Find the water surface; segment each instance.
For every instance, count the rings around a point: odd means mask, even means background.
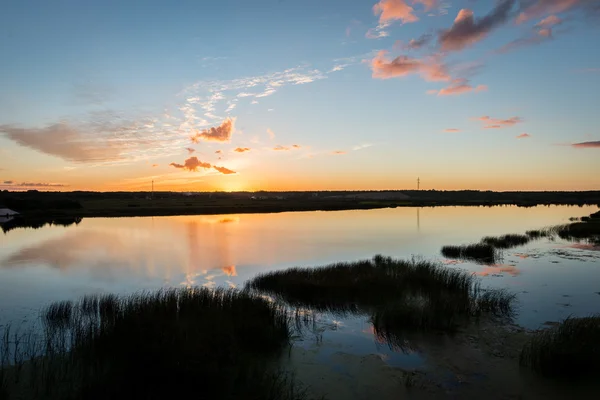
[[[70,226],[46,226],[39,229],[18,228],[0,235],[0,324],[24,324],[36,319],[40,308],[52,301],[78,298],[85,294],[113,292],[122,294],[173,286],[192,285],[242,287],[245,281],[259,273],[295,266],[314,266],[340,261],[350,261],[381,254],[403,258],[415,256],[439,260],[454,268],[465,268],[481,276],[485,285],[506,288],[519,295],[520,308],[517,322],[527,327],[533,327],[571,315],[583,315],[600,311],[600,251],[568,242],[544,239],[506,252],[502,264],[487,266],[446,260],[439,254],[442,245],[478,242],[483,236],[516,233],[567,222],[569,217],[580,217],[598,211],[595,207],[543,206],[530,208],[506,207],[463,207],[405,208],[324,212],[295,212],[272,214],[122,218],[90,218]],[[368,321],[358,318],[339,320],[332,316],[323,316],[320,338],[335,340],[358,354],[387,353],[392,364],[395,356],[374,340]]]

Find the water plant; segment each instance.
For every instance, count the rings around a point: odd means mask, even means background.
[[[491,264],[496,262],[499,256],[495,249],[491,244],[485,243],[476,243],[478,244],[473,244],[457,246],[444,246],[441,251],[441,253],[444,257],[454,259],[459,259],[473,261],[480,263]]]
[[[464,270],[448,268],[434,262],[414,259],[409,261],[399,260],[381,256],[377,256],[370,260],[334,264],[315,268],[295,268],[261,274],[247,283],[246,288],[270,295],[294,307],[321,312],[367,315],[373,323],[375,334],[392,345],[403,349],[407,347],[407,335],[419,331],[441,330],[447,332],[455,330],[458,326],[484,314],[509,315],[514,297],[507,292],[494,290],[486,291],[481,289],[478,278]]]
[[[44,331],[40,341],[29,341],[29,347],[42,347],[35,354],[8,348],[1,353],[15,354],[14,362],[2,363],[0,389],[21,396],[23,390],[28,391],[26,398],[89,399],[126,398],[156,399],[194,394],[201,397],[223,399],[241,398],[302,399],[304,395],[286,373],[273,366],[290,339],[290,319],[287,310],[279,304],[252,293],[222,289],[193,288],[189,289],[166,289],[154,292],[143,292],[125,297],[111,295],[87,296],[76,302],[63,302],[52,304],[43,311]]]
[[[555,327],[540,331],[534,334],[523,348],[520,355],[520,364],[530,368],[540,374],[549,377],[578,378],[597,376],[600,371],[600,348],[597,341],[600,336],[600,314],[587,317],[579,318],[567,318]]]
[[[508,234],[503,236],[495,237],[490,236],[482,238],[481,243],[489,245],[497,249],[508,249],[524,245],[528,243],[531,240],[529,236],[525,235],[515,234]]]

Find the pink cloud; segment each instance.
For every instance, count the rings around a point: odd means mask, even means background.
[[[193,143],[198,143],[202,139],[207,141],[228,142],[230,139],[232,134],[235,130],[235,119],[231,118],[227,118],[220,126],[216,127],[212,127],[208,129],[198,132],[198,131],[190,138]]]
[[[381,0],[373,6],[373,11],[375,15],[379,15],[379,24],[399,20],[403,23],[409,23],[419,21],[418,17],[414,15],[414,9],[407,4],[406,0]],[[411,0],[411,4],[421,4],[424,11],[428,11],[438,5],[439,0]]]
[[[230,174],[236,174],[236,172],[227,168],[223,167],[215,166],[213,168],[219,172],[223,174],[229,175]]]
[[[473,91],[478,92],[487,90],[487,85],[479,85],[475,87],[471,86],[466,79],[455,79],[449,86],[438,91],[427,91],[431,94],[436,94],[440,96],[458,95],[471,92]]]
[[[531,135],[527,133],[522,133],[524,134],[521,134],[515,137],[518,139],[522,139],[531,138]]]
[[[278,145],[274,147],[273,150],[278,151],[289,151],[290,149],[290,148],[285,146],[279,145]]]
[[[571,145],[571,146],[575,148],[600,148],[600,141],[592,141],[590,142],[575,143]]]
[[[404,0],[381,0],[373,6],[373,11],[375,15],[379,15],[379,22],[384,23],[399,20],[405,23],[415,22],[419,20],[413,13],[414,9],[407,4]]]
[[[520,123],[524,121],[519,117],[513,117],[506,119],[500,119],[492,118],[488,116],[483,116],[476,119],[486,124],[484,127],[486,129],[496,129],[513,126]]]
[[[447,51],[457,51],[473,45],[486,37],[491,31],[505,22],[510,17],[510,11],[514,4],[515,0],[504,0],[499,2],[495,8],[487,15],[479,19],[475,20],[473,11],[468,9],[461,9],[457,15],[451,28],[441,31],[438,38],[442,50]]]
[[[432,57],[425,59],[418,59],[405,56],[399,56],[392,60],[390,60],[386,57],[387,51],[380,51],[375,58],[371,61],[372,77],[378,79],[387,79],[397,77],[404,77],[413,74],[418,74],[428,81],[450,81],[451,79],[446,66],[436,57]]]
[[[443,131],[445,132],[450,133],[460,132],[460,129],[454,128],[447,128]]]
[[[251,150],[251,149],[246,147],[242,148],[241,147],[237,147],[234,151],[239,153],[243,153]]]
[[[519,24],[534,18],[550,14],[556,14],[567,11],[575,6],[583,4],[585,0],[539,0],[535,1],[531,1],[527,3],[528,5],[522,9],[522,11],[516,19],[516,23]]]
[[[169,164],[169,165],[179,169],[185,169],[191,172],[199,171],[198,170],[199,168],[203,168],[207,169],[212,167],[210,163],[201,162],[198,158],[194,156],[189,158],[185,160],[184,165],[172,162],[174,163]]]
[[[551,27],[562,24],[562,19],[554,15],[551,15],[543,19],[534,26],[538,27]]]

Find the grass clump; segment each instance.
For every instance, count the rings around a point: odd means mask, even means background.
[[[481,242],[485,244],[489,245],[497,249],[508,249],[524,245],[528,243],[531,240],[529,236],[525,235],[515,234],[508,234],[503,236],[495,237],[484,237]]]
[[[485,243],[474,244],[457,246],[444,246],[441,251],[441,253],[444,257],[452,259],[457,259],[473,261],[480,263],[495,263],[498,257],[498,255],[495,249],[492,245]]]
[[[401,348],[406,347],[406,336],[411,332],[427,330],[452,331],[462,323],[467,323],[473,317],[479,317],[482,313],[499,314],[510,314],[511,309],[504,304],[511,304],[514,297],[499,291],[490,291],[488,296],[479,287],[479,281],[474,275],[462,270],[447,268],[436,263],[420,260],[402,261],[376,255],[374,259],[348,263],[339,263],[316,268],[296,268],[262,274],[247,283],[247,288],[269,294],[295,307],[316,311],[369,315],[376,335]],[[505,299],[505,303],[501,301],[493,302],[487,298]]]
[[[600,338],[600,314],[588,317],[580,318],[568,318],[553,328],[537,332],[523,348],[520,355],[520,364],[548,377],[576,378],[597,376],[600,371],[600,348],[598,344],[598,338]]]
[[[42,354],[24,361],[30,371],[20,387],[29,387],[41,397],[63,399],[108,399],[113,398],[158,399],[192,395],[213,399],[257,398],[264,399],[300,399],[304,396],[286,374],[275,369],[277,359],[290,340],[290,321],[286,308],[252,293],[221,289],[194,288],[190,289],[169,289],[120,297],[112,295],[88,296],[75,303],[64,302],[51,305],[44,311],[45,333],[42,341],[44,348]]]

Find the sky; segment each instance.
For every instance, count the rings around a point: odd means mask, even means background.
[[[419,177],[422,189],[451,190],[600,190],[600,50],[600,0],[203,0],[5,0],[0,17],[0,190],[60,190],[133,191],[154,189],[179,191],[356,190],[415,189]]]

